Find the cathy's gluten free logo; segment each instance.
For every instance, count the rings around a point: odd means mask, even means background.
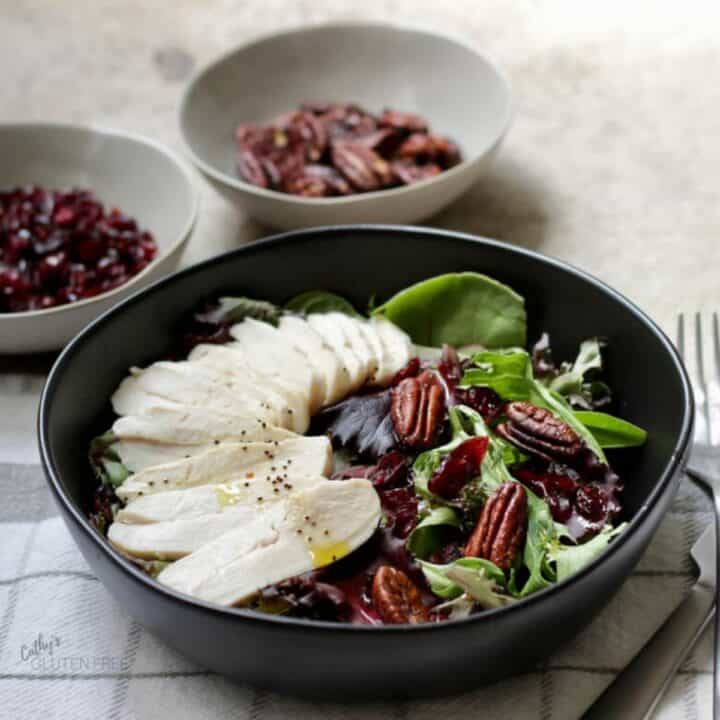
[[[53,657],[61,645],[61,638],[55,634],[45,635],[39,632],[36,637],[29,643],[22,645],[20,649],[20,659],[24,662],[28,662],[32,663],[46,657]]]
[[[55,634],[38,633],[34,638],[20,647],[20,661],[30,667],[33,671],[52,674],[119,673],[127,671],[126,665],[121,657],[109,655],[77,654],[67,653],[60,637]]]

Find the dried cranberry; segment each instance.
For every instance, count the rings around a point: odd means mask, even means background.
[[[420,358],[416,357],[410,360],[407,364],[396,373],[391,382],[392,387],[393,386],[397,385],[405,379],[410,377],[414,377],[419,373],[421,366]]]
[[[605,495],[600,488],[593,486],[586,486],[578,489],[575,498],[575,502],[577,510],[583,517],[592,522],[599,522],[603,521],[607,518],[608,510],[608,503]]]
[[[379,494],[383,511],[388,522],[388,526],[396,537],[406,538],[416,525],[418,510],[418,500],[413,487],[404,487],[380,491]]]
[[[462,378],[463,372],[462,366],[456,350],[449,345],[444,344],[442,348],[441,360],[437,367],[438,371],[444,380],[450,392],[454,393],[458,384]]]
[[[584,540],[600,531],[621,509],[619,497],[622,487],[620,480],[607,466],[597,461],[593,466],[593,474],[589,476],[578,470],[556,464],[540,467],[528,463],[512,467],[512,473],[515,477],[547,502],[554,520],[567,525],[570,534],[577,540]],[[605,468],[604,475],[600,476],[600,472],[597,467]]]
[[[530,467],[519,466],[513,469],[513,475],[530,489],[547,502],[553,517],[557,522],[567,523],[574,511],[573,502],[575,494],[579,486],[579,478],[572,470],[552,467],[543,471],[535,470]]]
[[[441,360],[438,366],[438,370],[445,383],[449,393],[456,403],[468,406],[478,411],[486,422],[490,422],[496,417],[503,405],[502,401],[498,394],[490,388],[474,387],[464,389],[458,387],[463,375],[464,367],[455,349],[448,345],[443,345]]]
[[[382,457],[376,466],[366,476],[370,478],[376,488],[386,488],[395,487],[407,483],[410,464],[409,458],[404,454],[398,451],[391,451]]]
[[[449,543],[432,554],[428,557],[428,561],[437,564],[448,564],[461,557],[462,555],[462,547],[457,543]]]
[[[106,530],[113,520],[113,515],[112,506],[120,503],[112,487],[102,484],[96,488],[93,494],[91,502],[91,511],[89,515],[89,520],[101,534],[105,534]]]
[[[428,489],[433,493],[449,499],[457,497],[460,491],[465,484],[480,473],[480,468],[488,447],[488,437],[475,437],[467,440],[451,451],[444,459],[439,467],[428,482]]]
[[[290,578],[275,585],[265,588],[261,593],[261,598],[267,602],[281,599],[288,605],[292,615],[299,617],[330,621],[346,621],[350,619],[351,609],[344,592],[339,588],[327,583],[319,582],[312,576],[299,576]]]
[[[491,422],[499,413],[503,406],[503,402],[498,394],[493,390],[489,388],[479,387],[472,387],[465,389],[456,389],[455,394],[455,398],[458,403],[468,406],[476,410],[483,418],[487,422]]]

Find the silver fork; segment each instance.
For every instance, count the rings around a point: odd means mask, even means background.
[[[688,342],[690,333],[686,339],[685,315],[678,315],[677,347],[685,363],[692,383],[696,409],[694,442],[689,464],[686,470],[687,474],[712,497],[715,512],[716,560],[716,578],[720,579],[720,324],[717,311],[712,315],[710,332],[703,333],[703,319],[700,313],[696,313],[694,319],[694,341]],[[720,660],[720,622],[716,618],[714,643],[713,694],[713,718],[720,719],[720,674],[718,667]],[[716,590],[716,604],[718,595]]]

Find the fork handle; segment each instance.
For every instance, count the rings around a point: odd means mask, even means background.
[[[634,720],[649,720],[680,666],[715,614],[714,595],[712,588],[697,583],[691,590],[688,596],[650,640],[596,701],[584,716],[584,720],[606,720],[610,718],[626,718]]]
[[[720,493],[712,476],[689,466],[686,469],[687,475],[698,484],[703,486],[712,499],[714,509],[716,556],[715,577],[716,589],[720,578]],[[713,720],[720,720],[720,622],[716,622],[714,636],[713,667]]]

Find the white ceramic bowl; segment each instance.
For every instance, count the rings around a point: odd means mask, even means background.
[[[91,189],[106,207],[116,206],[137,220],[140,226],[153,234],[158,246],[157,256],[145,269],[122,286],[96,297],[45,310],[16,313],[0,313],[0,354],[41,352],[59,349],[90,321],[122,299],[175,269],[191,232],[197,212],[197,202],[191,176],[177,157],[157,143],[125,132],[70,125],[22,123],[0,125],[0,188],[7,189],[28,184],[35,184],[51,189],[66,189],[73,186]]]
[[[470,187],[485,171],[512,119],[509,83],[491,62],[471,48],[455,40],[428,32],[374,24],[344,24],[319,26],[277,34],[237,48],[202,69],[189,84],[180,107],[180,127],[191,158],[214,187],[245,212],[271,226],[287,229],[316,225],[371,222],[414,223],[436,213]],[[242,182],[235,173],[236,149],[233,131],[240,122],[267,122],[282,113],[297,108],[302,101],[353,101],[376,113],[386,107],[419,114],[428,120],[432,131],[458,142],[465,161],[433,178],[409,186],[343,197],[310,199],[264,189]]]

